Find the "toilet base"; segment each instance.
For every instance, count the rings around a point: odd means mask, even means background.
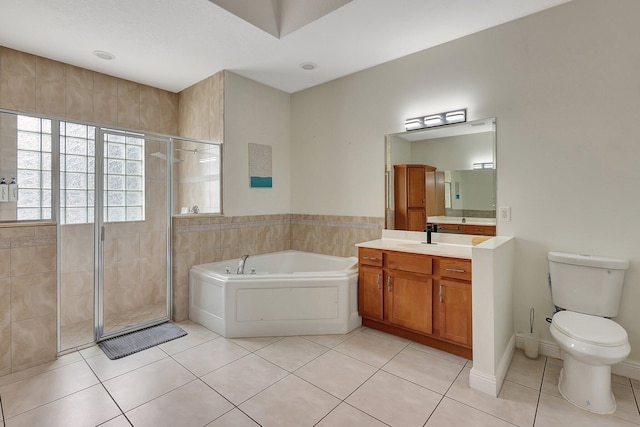
[[[614,396],[611,390],[611,366],[599,366],[589,365],[581,362],[565,352],[563,356],[564,358],[564,366],[561,371],[558,386],[559,391],[564,398],[571,403],[583,409],[600,414],[610,414],[616,411],[616,404]]]

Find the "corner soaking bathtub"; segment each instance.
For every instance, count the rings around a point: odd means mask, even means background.
[[[236,274],[240,259],[236,259],[193,266],[189,273],[189,318],[194,321],[225,337],[287,336],[292,335],[345,334],[362,324],[357,308],[357,257],[345,258],[291,250],[247,257],[244,267],[244,274]]]

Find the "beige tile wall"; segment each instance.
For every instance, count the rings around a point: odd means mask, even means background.
[[[140,130],[176,135],[178,130],[178,94],[128,81],[0,46],[0,108],[42,114],[67,119],[111,125]]]
[[[56,355],[56,318],[57,312],[56,295],[57,291],[56,276],[57,267],[56,254],[56,225],[44,225],[40,226],[0,227],[0,376],[55,359]]]
[[[206,263],[234,259],[246,254],[253,255],[293,249],[339,256],[357,256],[356,243],[380,238],[385,218],[305,215],[295,215],[284,214],[276,215],[232,217],[191,218],[173,217],[173,319],[179,321],[188,318],[188,273],[191,266]]]

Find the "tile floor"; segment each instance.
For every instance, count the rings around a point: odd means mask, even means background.
[[[109,311],[105,315],[105,332],[107,333],[153,320],[157,319],[166,318],[166,303],[163,302],[139,307],[131,310],[116,312]],[[65,350],[84,345],[94,340],[94,321],[92,319],[60,327],[61,350]]]
[[[181,426],[368,426],[627,426],[640,425],[637,397],[640,393],[640,382],[613,375],[618,408],[615,414],[607,416],[595,415],[574,407],[559,396],[556,385],[562,361],[544,357],[533,361],[516,352],[500,396],[495,398],[468,388],[468,378],[471,362],[455,356],[367,328],[361,328],[347,335],[269,338],[225,339],[194,323],[188,321],[180,323],[189,335],[119,360],[111,361],[96,346],[68,354],[51,363],[0,378],[0,397],[3,419],[0,426]]]

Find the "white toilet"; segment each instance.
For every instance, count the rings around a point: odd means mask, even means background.
[[[564,398],[575,405],[590,411],[603,414],[613,413],[616,409],[615,399],[611,390],[611,365],[623,361],[631,353],[626,331],[619,324],[607,318],[617,316],[622,292],[625,271],[629,266],[628,260],[554,252],[548,252],[552,301],[559,310],[553,317],[550,328],[551,334],[562,350],[564,362],[558,386],[560,392]]]

